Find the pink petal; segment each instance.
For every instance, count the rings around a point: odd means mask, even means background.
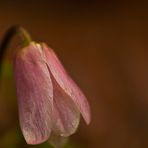
[[[55,79],[60,86],[69,96],[73,101],[78,108],[81,113],[87,124],[89,124],[91,119],[90,111],[90,107],[87,100],[85,96],[76,84],[70,77],[67,73],[64,68],[60,62],[58,58],[52,49],[47,46],[46,44],[42,44],[42,47],[44,51],[47,58],[47,63],[52,74]]]
[[[45,141],[49,138],[51,131],[53,120],[52,116],[53,102],[53,89],[51,80],[49,72],[47,68],[41,48],[39,44],[36,44],[32,42],[26,47],[18,52],[16,56],[15,65],[15,76],[17,92],[18,99],[19,105],[19,117],[22,131],[27,143],[30,144],[36,144],[41,143]]]
[[[55,115],[57,120],[56,121],[55,126],[54,124],[53,131],[54,135],[67,136],[69,136],[74,133],[77,129],[79,124],[80,118],[80,113],[73,101],[71,100],[70,96],[67,95],[63,90],[57,83],[55,79],[54,79],[52,75],[51,75],[53,87],[54,90],[53,91],[54,110]]]

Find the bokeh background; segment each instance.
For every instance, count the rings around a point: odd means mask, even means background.
[[[76,134],[71,137],[69,142],[64,148],[148,148],[148,8],[147,3],[132,1],[97,1],[92,0],[88,1],[80,0],[54,0],[56,1],[46,0],[14,1],[0,0],[0,41],[6,30],[11,26],[15,24],[19,24],[26,28],[30,33],[35,41],[44,41],[54,49],[73,78],[84,92],[88,98],[92,111],[92,121],[90,126],[86,126],[82,118],[80,126]],[[34,146],[26,144],[20,130],[18,118],[17,102],[14,85],[12,59],[11,54],[7,54],[3,63],[3,69],[0,82],[0,148],[44,148],[51,147],[46,143]],[[14,43],[11,43],[9,52],[15,47]]]

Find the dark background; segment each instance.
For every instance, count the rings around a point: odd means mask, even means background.
[[[85,1],[71,0],[73,1],[63,0],[47,1],[43,0],[21,1],[14,0],[12,1],[0,1],[0,38],[1,40],[6,30],[11,26],[15,24],[19,24],[26,28],[30,33],[35,41],[44,41],[54,49],[73,78],[80,86],[88,98],[92,111],[92,121],[90,126],[86,126],[83,119],[76,134],[72,136],[69,143],[66,147],[71,148],[148,148],[148,7],[147,3],[140,3],[133,1],[128,2],[116,1]],[[15,95],[15,91],[13,81],[12,62],[10,57],[6,57],[3,70],[3,75],[1,79],[0,92],[0,147],[5,148],[36,148],[44,148],[49,147],[47,143],[36,146],[30,146],[26,144],[21,133],[18,122],[17,103]]]

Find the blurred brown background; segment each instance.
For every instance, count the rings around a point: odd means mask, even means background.
[[[69,72],[85,93],[90,103],[92,111],[92,123],[87,127],[82,119],[79,129],[75,135],[71,137],[69,144],[66,146],[69,148],[148,148],[148,40],[148,7],[147,3],[112,1],[82,1],[74,0],[70,1],[66,0],[47,1],[43,0],[21,1],[14,0],[12,1],[0,1],[0,38],[1,40],[6,30],[11,26],[15,24],[19,24],[25,27],[36,41],[44,41],[54,49]],[[34,148],[42,148],[49,147],[47,143],[37,146],[28,146],[25,142],[19,128],[18,120],[17,105],[13,83],[12,71],[12,66],[10,62],[6,61],[4,65],[3,75],[1,84],[0,105],[0,147],[3,148]]]

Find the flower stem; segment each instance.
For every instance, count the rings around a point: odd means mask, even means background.
[[[0,71],[1,69],[2,63],[4,55],[7,49],[10,42],[11,42],[12,38],[16,36],[16,35],[20,37],[22,41],[22,44],[25,45],[29,44],[31,41],[32,40],[29,34],[23,27],[17,26],[12,26],[12,27],[8,29],[8,30],[5,34],[3,39],[0,45]]]

